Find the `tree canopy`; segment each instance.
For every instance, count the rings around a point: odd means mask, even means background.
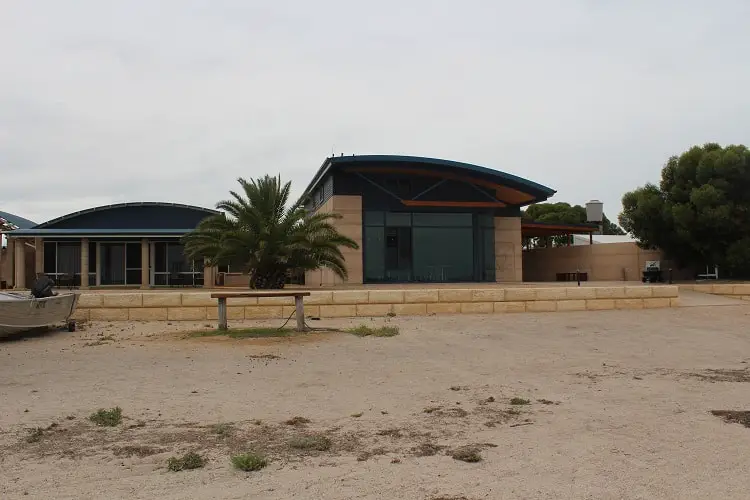
[[[250,288],[283,288],[289,274],[322,268],[328,268],[342,278],[346,278],[347,271],[340,247],[358,248],[357,243],[337,231],[332,221],[340,216],[330,213],[308,214],[300,202],[289,206],[290,183],[281,184],[281,178],[266,176],[257,180],[237,179],[242,188],[241,194],[230,190],[231,199],[219,202],[216,207],[224,213],[210,216],[200,222],[196,229],[183,237],[186,255],[193,259],[204,258],[207,265],[239,265],[250,275]]]
[[[718,265],[736,276],[750,274],[750,152],[744,145],[730,145],[724,148],[714,142],[701,146],[696,146],[678,156],[671,157],[663,168],[659,186],[649,183],[622,196],[623,211],[619,217],[620,224],[637,239],[642,246],[662,249],[666,257],[676,261],[679,265],[698,268],[708,265]]]
[[[574,224],[585,224],[587,221],[586,211],[585,207],[578,205],[573,206],[568,203],[562,202],[556,203],[542,203],[531,205],[522,213],[522,217],[527,220],[549,223]],[[603,234],[612,235],[624,235],[625,233],[618,225],[612,222],[603,214]]]

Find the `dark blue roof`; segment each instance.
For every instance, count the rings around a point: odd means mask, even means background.
[[[155,230],[159,231],[167,229],[181,230],[185,228],[194,229],[200,221],[208,216],[221,213],[215,210],[195,206],[172,203],[156,202],[132,202],[96,207],[76,212],[36,225],[32,229],[45,229],[104,230]]]
[[[2,218],[22,229],[30,228],[36,226],[37,223],[16,215],[6,212],[0,211],[0,218]]]
[[[342,166],[351,166],[355,164],[362,167],[371,166],[381,166],[385,164],[400,165],[405,167],[414,166],[425,168],[460,171],[464,173],[471,173],[476,177],[480,177],[502,185],[517,189],[535,197],[537,201],[542,201],[554,195],[556,191],[548,187],[509,173],[473,164],[434,158],[397,155],[363,155],[361,156],[344,156],[327,158],[321,166],[303,194],[302,199],[306,198],[322,181],[328,173]]]
[[[146,237],[161,236],[178,237],[188,233],[194,228],[183,228],[179,229],[171,228],[143,228],[109,229],[105,228],[101,229],[89,229],[85,228],[77,229],[66,229],[44,228],[34,227],[36,228],[22,229],[15,230],[7,234],[16,237],[38,236],[43,237],[83,237],[92,236],[115,237],[123,236],[134,237]]]

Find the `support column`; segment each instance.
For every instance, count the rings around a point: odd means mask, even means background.
[[[214,268],[209,266],[205,266],[203,272],[203,277],[204,281],[203,288],[215,288],[214,272]]]
[[[35,271],[36,275],[44,273],[44,248],[43,239],[39,237],[34,239],[35,253]]]
[[[101,243],[97,241],[96,246],[96,256],[95,263],[96,261],[95,278],[95,284],[97,287],[101,286]]]
[[[13,288],[15,281],[15,246],[16,239],[7,237],[7,241],[8,245],[7,248],[7,252],[9,264],[9,276],[4,276],[4,278],[7,282],[7,288]]]
[[[88,238],[82,238],[81,243],[81,249],[80,253],[81,259],[81,263],[80,267],[81,271],[81,278],[80,289],[89,289],[89,242]]]
[[[15,257],[14,280],[14,287],[18,289],[26,288],[26,276],[25,269],[26,271],[25,252],[25,240],[19,238],[15,238]]]
[[[141,289],[146,289],[151,287],[150,279],[151,273],[149,272],[150,254],[149,240],[144,237],[141,241]]]

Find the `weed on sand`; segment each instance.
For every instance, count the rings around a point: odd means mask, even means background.
[[[750,411],[722,410],[712,410],[711,413],[715,416],[722,418],[725,422],[730,423],[738,423],[746,427],[750,428]]]
[[[99,426],[112,427],[119,425],[122,421],[122,411],[120,407],[116,407],[108,410],[104,409],[100,409],[91,415],[89,416],[89,420]]]
[[[235,468],[246,472],[257,471],[267,466],[268,462],[266,458],[256,453],[248,452],[231,457],[232,464]]]
[[[185,470],[191,470],[204,467],[206,463],[206,459],[197,453],[193,452],[189,452],[181,457],[172,457],[168,459],[167,465],[168,471],[177,472]]]
[[[248,328],[222,330],[215,329],[207,330],[199,330],[188,333],[186,337],[195,338],[212,337],[223,336],[235,339],[256,338],[280,338],[291,337],[305,334],[305,332],[298,332],[292,329],[282,329],[271,327],[254,327]]]
[[[328,437],[321,435],[309,435],[305,436],[300,436],[294,437],[289,440],[289,446],[294,449],[308,451],[328,451],[331,447],[331,441]]]
[[[375,337],[393,337],[399,334],[399,328],[395,326],[390,326],[372,327],[365,325],[360,325],[345,331],[359,337],[366,337],[370,336]]]

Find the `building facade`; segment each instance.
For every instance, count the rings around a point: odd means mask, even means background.
[[[303,200],[309,212],[331,212],[340,216],[334,222],[338,230],[359,243],[359,250],[343,249],[349,276],[347,284],[430,282],[519,282],[523,280],[521,207],[546,200],[556,192],[552,189],[507,173],[471,164],[421,157],[372,155],[331,157],[324,162],[303,195]],[[342,280],[327,269],[306,273],[305,284],[312,287],[342,284]]]
[[[170,203],[142,202],[104,206],[73,213],[26,229],[18,229],[6,234],[14,273],[14,285],[18,288],[28,288],[37,273],[43,273],[54,279],[59,286],[90,287],[123,286],[147,288],[153,286],[202,286],[207,275],[213,280],[211,270],[204,269],[202,261],[193,261],[185,257],[180,238],[195,228],[202,219],[217,212],[206,208]],[[28,247],[33,247],[33,274],[29,275]]]

